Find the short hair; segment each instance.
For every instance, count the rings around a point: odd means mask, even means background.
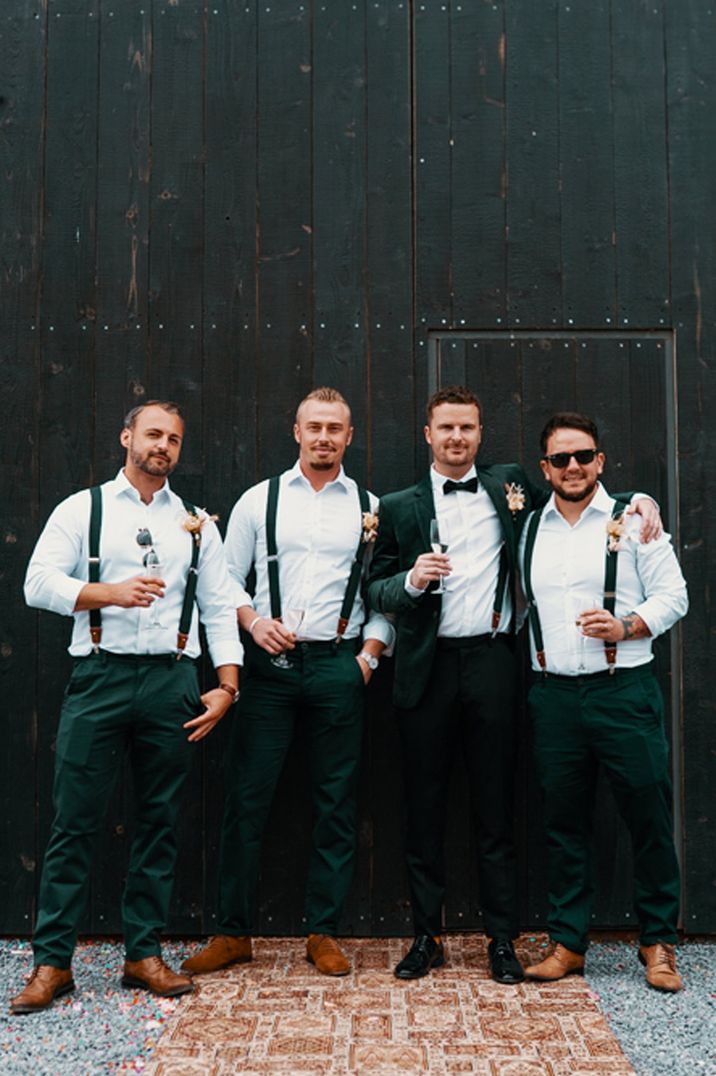
[[[599,435],[596,423],[587,416],[581,413],[564,411],[556,413],[548,420],[540,436],[540,447],[542,454],[546,453],[549,438],[557,429],[575,429],[586,433],[594,439],[595,447],[599,448]]]
[[[434,408],[446,403],[476,405],[480,422],[482,423],[483,412],[481,403],[476,394],[465,386],[459,385],[451,385],[440,389],[433,393],[427,402],[426,409],[427,421],[430,425]]]
[[[314,400],[325,403],[339,403],[344,405],[348,412],[350,422],[351,418],[351,408],[344,396],[336,389],[328,386],[321,386],[308,393],[300,402],[296,410],[295,423],[299,422],[300,411],[303,405],[310,400]]]
[[[133,429],[137,419],[144,409],[154,406],[158,407],[167,412],[178,416],[184,427],[186,425],[184,417],[179,406],[175,402],[152,399],[134,407],[125,415],[123,428]]]

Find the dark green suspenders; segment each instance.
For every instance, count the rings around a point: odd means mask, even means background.
[[[276,539],[276,525],[280,476],[274,476],[269,480],[266,511],[266,529],[267,563],[271,613],[272,618],[280,619],[282,612],[279,579],[279,561]],[[347,628],[360,582],[366,550],[369,546],[363,539],[363,527],[361,527],[361,534],[350,573],[337,624],[336,641],[340,641]],[[357,486],[362,516],[370,511],[370,500],[366,490]]]
[[[192,533],[192,554],[181,613],[177,637],[177,660],[181,657],[186,646],[189,634],[198,578],[198,563],[201,541],[201,530]],[[89,558],[88,581],[94,583],[100,581],[100,559],[99,555],[102,520],[102,492],[100,486],[90,488],[91,508],[89,530]],[[89,612],[90,630],[91,640],[96,653],[99,649],[102,634],[101,619],[101,611],[97,609]],[[182,498],[185,509],[189,515],[197,515],[195,506]]]
[[[526,538],[523,565],[523,584],[528,604],[528,619],[535,647],[537,661],[542,671],[546,672],[546,661],[540,621],[531,581],[531,571],[533,552],[542,511],[541,507],[533,513],[529,520]],[[604,608],[614,616],[616,596],[616,582],[618,559],[616,550],[611,550],[605,536]],[[611,673],[615,670],[617,643],[604,641],[606,663]],[[628,503],[616,499],[612,511],[612,519],[622,515]]]
[[[102,517],[102,493],[100,485],[90,488],[91,502],[91,508],[89,534],[89,558],[88,581],[93,584],[100,581],[100,561],[99,554]],[[101,619],[101,613],[99,609],[94,609],[89,612],[90,633],[94,651],[98,652],[102,634]]]
[[[503,543],[500,554],[497,588],[495,594],[493,611],[492,616],[492,634],[493,638],[497,633],[500,623],[504,599],[505,588],[507,583],[509,571],[509,566],[506,545]]]

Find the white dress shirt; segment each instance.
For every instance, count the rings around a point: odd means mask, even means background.
[[[431,467],[430,474],[436,517],[440,526],[447,522],[449,539],[447,553],[452,565],[451,575],[444,577],[445,591],[442,597],[438,636],[452,638],[492,633],[492,617],[495,604],[501,550],[504,542],[501,524],[490,496],[479,482],[477,492],[457,491],[445,494],[442,489],[447,478]],[[499,629],[499,633],[508,633],[512,610],[509,589],[506,585]],[[404,589],[415,598],[426,592],[413,586],[408,572]],[[473,465],[459,481],[464,482],[477,475]]]
[[[339,615],[362,529],[362,516],[357,484],[341,469],[337,477],[319,490],[314,490],[298,463],[280,476],[276,529],[280,590],[282,610],[302,610],[305,615],[296,636],[304,640],[328,641],[336,638]],[[265,525],[268,484],[266,479],[245,492],[233,508],[227,528],[226,551],[229,569],[235,583],[234,601],[237,607],[252,605],[261,616],[271,617]],[[391,646],[395,631],[382,614],[372,613],[366,623],[362,634]],[[365,608],[359,589],[344,636],[347,640],[358,637],[365,618]],[[253,565],[256,571],[256,590],[253,598],[244,588]],[[372,512],[377,512],[378,500],[369,493]]]
[[[581,612],[603,606],[607,528],[614,502],[600,483],[595,496],[572,527],[560,512],[553,494],[543,511],[535,541],[531,570],[531,580],[542,631],[547,672],[570,676],[598,672],[607,668],[603,640],[583,636],[575,621]],[[688,606],[686,585],[668,534],[646,544],[639,541],[640,520],[638,516],[628,516],[618,552],[615,615],[619,619],[635,611],[651,630],[651,636],[617,643],[616,662],[617,667],[633,667],[652,661],[652,640],[667,630],[686,613]],[[533,637],[530,631],[532,667],[539,672]],[[523,532],[520,549],[520,563],[524,564],[524,551],[529,522]]]
[[[156,599],[151,608],[109,606],[101,609],[102,649],[115,653],[132,654],[170,653],[176,650],[178,629],[192,551],[192,537],[181,525],[187,514],[182,501],[165,483],[148,505],[142,501],[139,493],[121,470],[115,479],[102,484],[103,508],[100,541],[100,582],[117,583],[142,574],[145,549],[136,543],[139,528],[148,528],[161,563],[161,576],[166,584],[164,597]],[[74,627],[69,652],[74,656],[88,655],[92,650],[88,611],[73,612],[79,594],[88,580],[90,493],[87,489],[71,495],[54,509],[34,549],[25,578],[25,598],[30,606],[74,617]],[[194,658],[200,654],[197,605],[200,612],[214,666],[242,663],[243,651],[238,635],[232,589],[219,533],[214,523],[207,521],[202,529],[196,595],[185,655]],[[149,625],[155,609],[161,628]]]

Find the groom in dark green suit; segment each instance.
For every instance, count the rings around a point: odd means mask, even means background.
[[[403,752],[407,820],[406,851],[415,934],[413,946],[394,971],[399,979],[419,978],[445,962],[441,936],[445,884],[443,844],[448,784],[455,740],[461,741],[471,787],[479,885],[492,978],[501,983],[519,983],[525,976],[512,945],[519,932],[513,816],[517,670],[513,649],[514,584],[519,537],[530,510],[546,501],[547,490],[534,486],[517,463],[475,468],[482,432],[480,403],[474,393],[459,385],[437,391],[428,402],[425,436],[434,456],[430,472],[414,487],[381,498],[379,531],[370,571],[369,600],[374,610],[395,615],[397,632],[394,697]],[[431,520],[435,520],[444,552],[432,551]],[[639,507],[643,515],[651,515],[651,500]]]

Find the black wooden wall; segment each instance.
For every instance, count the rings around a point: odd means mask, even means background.
[[[684,862],[684,927],[691,932],[716,931],[716,757],[709,557],[716,535],[713,405],[716,338],[716,75],[716,9],[702,0],[459,0],[5,0],[0,11],[0,431],[3,520],[0,547],[0,688],[2,695],[0,932],[28,932],[51,810],[52,748],[67,662],[68,622],[24,609],[20,585],[33,543],[52,506],[71,491],[112,474],[121,460],[117,436],[124,408],[151,395],[178,399],[187,410],[189,433],[176,486],[224,517],[243,488],[294,460],[290,429],[295,402],[316,383],[335,384],[351,399],[356,427],[349,470],[379,493],[411,482],[427,462],[420,432],[425,394],[450,367],[450,347],[485,340],[464,375],[489,398],[487,446],[534,465],[534,432],[555,406],[578,400],[607,428],[615,486],[652,480],[675,529],[692,598],[680,648],[660,664],[673,708],[679,838]],[[345,930],[361,933],[410,933],[400,854],[400,760],[389,708],[389,669],[383,667],[371,692],[361,799],[361,853]],[[198,754],[187,803],[172,930],[191,933],[211,928],[224,728]],[[282,783],[266,845],[261,927],[265,932],[299,932],[308,815],[300,744]],[[132,797],[122,783],[112,803],[93,881],[87,930],[115,932]],[[595,924],[628,926],[628,852],[605,799],[598,856],[601,881]],[[451,875],[448,927],[479,927],[462,780],[457,778],[448,847]],[[525,925],[539,926],[544,912],[542,855],[525,750],[520,815]],[[556,350],[565,333],[577,370],[580,342],[590,340],[588,378],[566,373]],[[510,332],[519,335],[519,368],[509,357]]]

